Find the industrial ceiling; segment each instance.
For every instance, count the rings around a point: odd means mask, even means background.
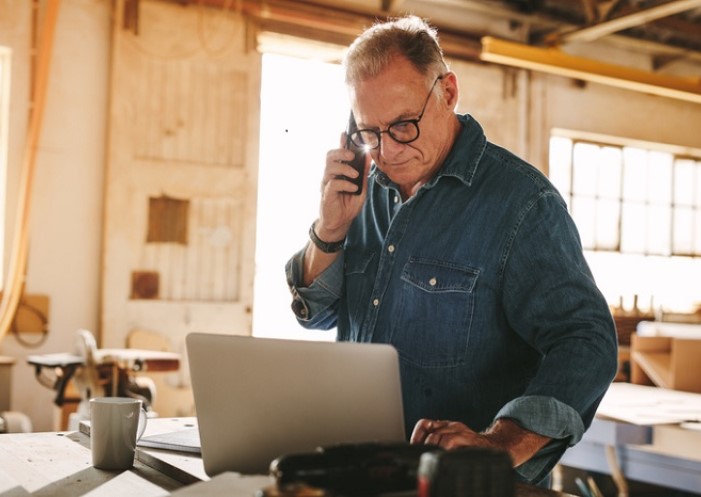
[[[170,0],[183,5],[195,4],[224,9],[240,9],[264,28],[345,44],[375,20],[410,13],[429,19],[438,28],[444,49],[449,56],[498,63],[614,85],[623,82],[622,86],[643,91],[660,88],[665,95],[701,103],[701,0]]]
[[[411,13],[427,18],[443,32],[478,41],[485,35],[539,47],[565,47],[569,45],[599,42],[622,47],[652,56],[652,70],[659,70],[678,61],[696,61],[701,67],[701,0],[293,0],[172,0],[181,4],[200,3],[227,8],[243,8],[258,14],[261,18],[271,20],[280,15],[296,16],[302,22],[315,23],[320,29],[325,19],[330,25],[346,22],[350,31],[357,25],[350,19],[366,19],[365,26],[374,19]]]

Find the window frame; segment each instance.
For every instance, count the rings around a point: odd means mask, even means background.
[[[701,150],[674,145],[633,140],[590,133],[581,133],[553,128],[548,141],[548,173],[561,191],[575,220],[582,235],[584,249],[597,252],[614,252],[628,254],[697,258],[701,257],[701,228],[695,220],[701,219]],[[594,191],[588,192],[576,185],[578,168],[577,149],[582,153],[592,146],[597,149],[588,149],[599,158],[607,151],[617,152],[618,180],[619,192],[612,197],[603,195],[602,185],[593,186]],[[661,196],[648,189],[641,198],[632,198],[626,194],[626,190],[634,181],[626,181],[626,174],[630,178],[631,169],[626,162],[626,158],[636,148],[644,151],[646,174],[651,175],[654,169],[658,169],[669,175],[669,190],[660,200],[655,198]],[[693,178],[691,206],[679,205],[675,190],[676,178],[684,163],[691,162],[691,173]],[[559,171],[553,168],[553,138],[563,138],[570,141],[569,156]],[[599,233],[603,218],[595,213],[603,211],[603,203],[609,203],[609,211],[618,218],[609,223],[609,231],[615,223],[615,233],[608,235],[608,244],[602,243]],[[679,244],[677,222],[682,208],[690,213],[691,231],[686,249]],[[635,226],[627,217],[633,210],[644,213],[645,222]],[[661,232],[653,224],[655,217],[662,226],[668,227],[669,232],[664,234],[661,241],[654,235]],[[597,209],[594,213],[583,211],[582,204]],[[631,234],[638,237],[638,243],[630,246]],[[660,165],[668,157],[670,158],[666,168]],[[591,175],[595,175],[602,171],[601,167]],[[660,216],[660,206],[665,214]],[[592,218],[585,223],[584,217]],[[632,167],[639,167],[639,162]],[[653,161],[656,156],[659,160]]]

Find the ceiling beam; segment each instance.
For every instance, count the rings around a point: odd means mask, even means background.
[[[515,67],[543,72],[655,95],[683,100],[701,104],[701,80],[671,76],[609,64],[590,59],[568,55],[556,48],[540,48],[484,36],[482,40],[481,60]]]
[[[701,7],[701,0],[673,0],[666,3],[638,11],[566,33],[554,34],[545,38],[546,44],[559,44],[575,42],[590,42],[610,34],[673,15],[699,7]]]
[[[605,20],[609,18],[611,13],[616,9],[618,5],[622,0],[610,0],[606,2],[599,2],[597,8],[600,21],[601,20]]]
[[[587,23],[592,24],[599,20],[598,17],[598,11],[596,7],[596,0],[580,0],[580,2],[584,11],[586,19],[587,19]]]
[[[400,10],[402,6],[405,2],[405,0],[382,0],[381,4],[381,8],[383,12],[390,13]]]

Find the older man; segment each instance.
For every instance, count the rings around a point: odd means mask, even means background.
[[[359,130],[350,135],[352,141],[368,150],[361,195],[353,195],[357,187],[345,178],[357,178],[359,173],[348,164],[354,155],[343,147],[328,151],[318,219],[311,226],[309,244],[289,261],[286,270],[298,321],[307,328],[337,328],[339,340],[390,343],[399,351],[406,419],[412,443],[433,443],[449,449],[462,446],[485,446],[507,450],[522,480],[538,483],[546,477],[566,448],[580,440],[617,369],[617,342],[613,321],[582,254],[578,233],[559,194],[543,174],[511,153],[487,141],[480,125],[471,116],[455,114],[459,91],[457,78],[445,63],[435,30],[419,18],[410,16],[372,26],[351,45],[345,59],[346,77],[353,114]]]

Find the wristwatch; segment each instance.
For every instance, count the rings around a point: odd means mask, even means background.
[[[329,254],[337,252],[342,250],[345,242],[345,238],[341,240],[333,242],[326,242],[320,239],[317,235],[315,231],[315,227],[316,221],[314,221],[310,227],[309,232],[309,237],[313,244],[323,252]]]

